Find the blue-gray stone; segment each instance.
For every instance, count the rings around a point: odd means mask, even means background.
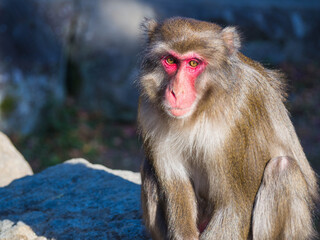
[[[132,179],[124,170],[121,175],[126,176],[136,182],[128,181],[123,178],[113,174],[108,169],[101,166],[93,165],[85,160],[79,159],[70,161],[47,169],[42,172],[29,177],[25,177],[14,181],[9,185],[0,189],[0,240],[7,236],[3,236],[4,229],[13,228],[18,225],[24,224],[30,227],[37,236],[41,236],[47,239],[71,240],[84,239],[148,239],[141,218],[140,195],[140,189],[139,180],[133,180],[139,178],[139,174],[134,174]],[[27,240],[32,238],[28,238],[27,233],[23,233]],[[13,238],[12,231],[8,239]]]

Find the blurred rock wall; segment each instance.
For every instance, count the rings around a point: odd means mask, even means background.
[[[284,0],[280,1],[270,0],[255,1],[251,0],[232,1],[202,0],[197,1],[185,0],[172,1],[168,0],[157,1],[137,0],[0,0],[0,129],[6,132],[18,132],[27,133],[33,130],[43,120],[43,112],[52,105],[62,103],[67,96],[74,97],[79,105],[89,110],[101,112],[110,119],[134,121],[138,95],[133,83],[138,73],[138,59],[142,41],[139,26],[144,17],[161,19],[178,15],[216,22],[222,25],[236,25],[242,34],[244,42],[242,49],[244,53],[257,60],[274,64],[289,60],[298,62],[311,61],[319,61],[320,37],[320,1],[316,0],[303,1],[295,0]]]
[[[0,129],[6,131],[15,131],[25,133],[30,132],[41,119],[41,111],[49,101],[61,100],[64,95],[63,79],[61,79],[63,48],[63,44],[56,34],[53,28],[45,21],[35,3],[37,1],[1,0],[0,3]]]

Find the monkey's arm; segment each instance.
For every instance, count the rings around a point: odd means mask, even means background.
[[[161,205],[159,197],[159,191],[157,182],[152,168],[148,161],[149,160],[144,160],[141,170],[142,185],[141,188],[141,200],[143,211],[143,217],[147,228],[149,229],[153,239],[166,239],[166,235],[167,233],[165,223],[165,219],[163,210],[160,205]]]
[[[159,239],[194,240],[198,239],[199,234],[196,225],[196,202],[192,186],[190,182],[180,181],[176,179],[172,182],[160,178],[162,177],[156,177],[151,165],[148,160],[145,160],[142,170],[142,204],[144,215],[144,220],[146,225],[150,231],[153,239]]]
[[[213,216],[209,222],[204,232],[200,235],[200,240],[223,239],[229,239],[246,240],[249,232],[250,226],[250,213],[252,209],[250,202],[245,203],[240,199],[230,199],[230,201],[219,206],[216,206]]]

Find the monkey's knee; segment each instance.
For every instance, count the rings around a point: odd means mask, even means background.
[[[305,178],[300,169],[295,159],[286,156],[282,156],[271,159],[266,166],[261,186],[257,194],[253,214],[252,225],[253,239],[265,240],[274,239],[292,239],[296,240],[305,239],[310,239],[313,235],[312,216],[311,212],[312,202]]]
[[[299,168],[295,160],[292,158],[288,156],[281,156],[273,158],[268,162],[268,163],[265,169],[264,177],[268,179],[274,179],[280,177],[286,176],[288,174],[293,171],[297,171]]]

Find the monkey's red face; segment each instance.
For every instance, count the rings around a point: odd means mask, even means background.
[[[175,117],[180,117],[188,116],[192,111],[196,104],[197,94],[195,86],[197,78],[204,70],[207,64],[205,60],[201,57],[195,53],[189,53],[182,55],[180,55],[174,52],[169,52],[171,53],[163,57],[162,57],[161,61],[164,68],[169,77],[170,81],[166,88],[165,93],[165,105],[169,114]]]

